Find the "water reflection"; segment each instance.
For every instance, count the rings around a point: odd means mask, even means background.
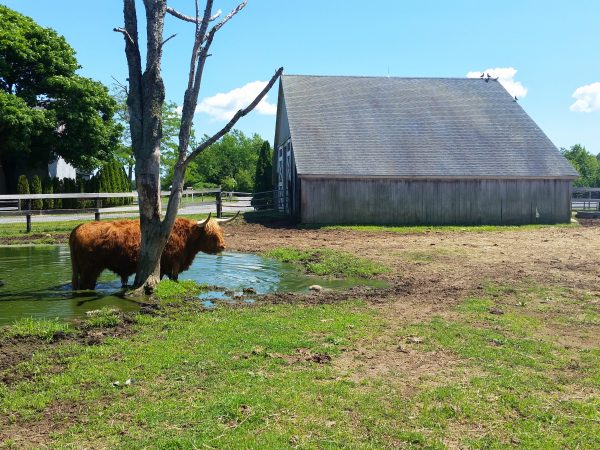
[[[130,311],[138,308],[138,304],[121,296],[120,279],[110,272],[103,272],[95,291],[72,292],[70,280],[71,276],[70,258],[68,246],[56,246],[0,247],[0,279],[6,283],[0,290],[0,325],[10,323],[21,317],[48,318],[58,317],[68,319],[84,315],[86,311],[108,306]],[[192,279],[203,284],[215,285],[239,293],[245,288],[252,288],[258,294],[280,291],[303,291],[315,283],[330,288],[343,288],[357,283],[351,280],[326,280],[301,275],[290,266],[253,254],[226,252],[220,255],[198,254],[190,269],[180,275],[180,279]],[[200,300],[214,305],[215,301],[227,301],[228,296],[219,291],[203,294]]]

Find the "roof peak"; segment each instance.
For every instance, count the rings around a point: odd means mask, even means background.
[[[390,76],[384,76],[386,75],[378,76],[352,75],[326,75],[304,74],[285,74],[285,73],[281,76],[286,77],[292,77],[315,78],[345,78],[349,79],[353,78],[358,79],[395,79],[408,80],[412,79],[417,80],[477,80],[482,81],[478,78],[458,77],[412,77]]]

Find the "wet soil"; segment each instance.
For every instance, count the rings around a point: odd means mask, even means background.
[[[225,236],[227,248],[235,251],[259,253],[277,247],[291,247],[301,249],[327,248],[359,255],[386,264],[392,270],[379,277],[388,282],[388,287],[378,288],[359,286],[343,291],[324,290],[309,293],[280,293],[259,297],[259,302],[290,302],[327,303],[359,298],[369,301],[385,311],[386,317],[404,321],[424,319],[433,315],[452,314],[452,308],[466,297],[482,290],[486,283],[515,284],[526,282],[544,285],[584,289],[593,295],[600,295],[600,220],[583,221],[580,227],[552,227],[536,229],[512,229],[490,232],[459,231],[453,232],[428,232],[405,234],[388,231],[359,231],[335,229],[303,229],[285,225],[234,223],[227,226]],[[0,373],[28,356],[27,348],[32,348],[27,340],[14,339],[1,342]],[[68,337],[92,344],[94,337],[87,331]]]

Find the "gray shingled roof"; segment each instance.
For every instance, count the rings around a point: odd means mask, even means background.
[[[578,177],[577,173],[542,131],[498,82],[477,79],[346,77],[284,75],[281,80],[298,173],[304,175],[349,176],[453,177]]]

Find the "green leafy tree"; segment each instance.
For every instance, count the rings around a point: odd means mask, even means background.
[[[42,184],[39,175],[34,175],[31,181],[30,190],[31,194],[42,194]],[[32,199],[32,209],[37,210],[41,210],[43,206],[43,202],[42,199]]]
[[[114,118],[117,123],[122,126],[123,130],[121,137],[120,142],[116,148],[114,155],[126,172],[126,177],[128,181],[128,185],[131,186],[133,177],[133,170],[135,163],[135,159],[133,154],[129,124],[129,113],[127,105],[127,90],[121,85],[113,85],[112,91],[112,95],[117,105]]]
[[[255,173],[254,183],[255,185],[254,192],[258,193],[252,200],[252,206],[256,209],[268,209],[272,208],[274,202],[272,194],[266,192],[273,190],[272,189],[272,157],[273,157],[270,145],[268,141],[264,141],[261,147]]]
[[[53,194],[54,192],[53,186],[52,179],[48,177],[43,178],[42,186],[42,190],[44,194]],[[47,210],[49,209],[53,209],[54,207],[54,199],[43,199],[43,209]]]
[[[254,182],[256,192],[272,191],[272,151],[268,141],[264,141],[261,147],[256,167]]]
[[[600,162],[597,157],[592,154],[583,146],[579,144],[576,144],[568,149],[561,149],[562,154],[567,158],[579,173],[580,177],[574,181],[574,186],[587,187],[600,187]]]
[[[51,29],[41,27],[30,18],[22,15],[0,4],[0,160],[6,172],[15,174],[23,170],[46,164],[59,155],[68,162],[82,169],[92,169],[112,154],[118,142],[122,127],[112,120],[116,105],[106,87],[95,81],[78,75],[74,72],[79,68],[74,51],[64,38]],[[15,189],[16,179],[9,177],[6,187],[10,190]]]
[[[181,117],[176,103],[172,102],[168,102],[163,105],[162,116],[162,124],[163,128],[160,148],[161,150],[161,187],[166,190],[172,184],[174,169],[178,156],[179,136],[179,132],[181,125]],[[192,185],[198,181],[195,171],[193,169],[196,165],[195,160],[190,163],[190,169],[185,173],[184,184],[186,186]],[[189,147],[193,148],[197,145],[194,132],[195,131],[191,130]]]
[[[235,191],[237,187],[237,183],[234,177],[226,177],[222,179],[222,183],[221,185],[223,190],[228,191]]]
[[[264,141],[257,133],[249,137],[239,130],[233,130],[201,153],[196,160],[195,166],[190,166],[188,170],[197,182],[212,183],[225,186],[225,180],[232,177],[236,182],[236,189],[242,191],[254,191],[254,177],[261,147]]]

